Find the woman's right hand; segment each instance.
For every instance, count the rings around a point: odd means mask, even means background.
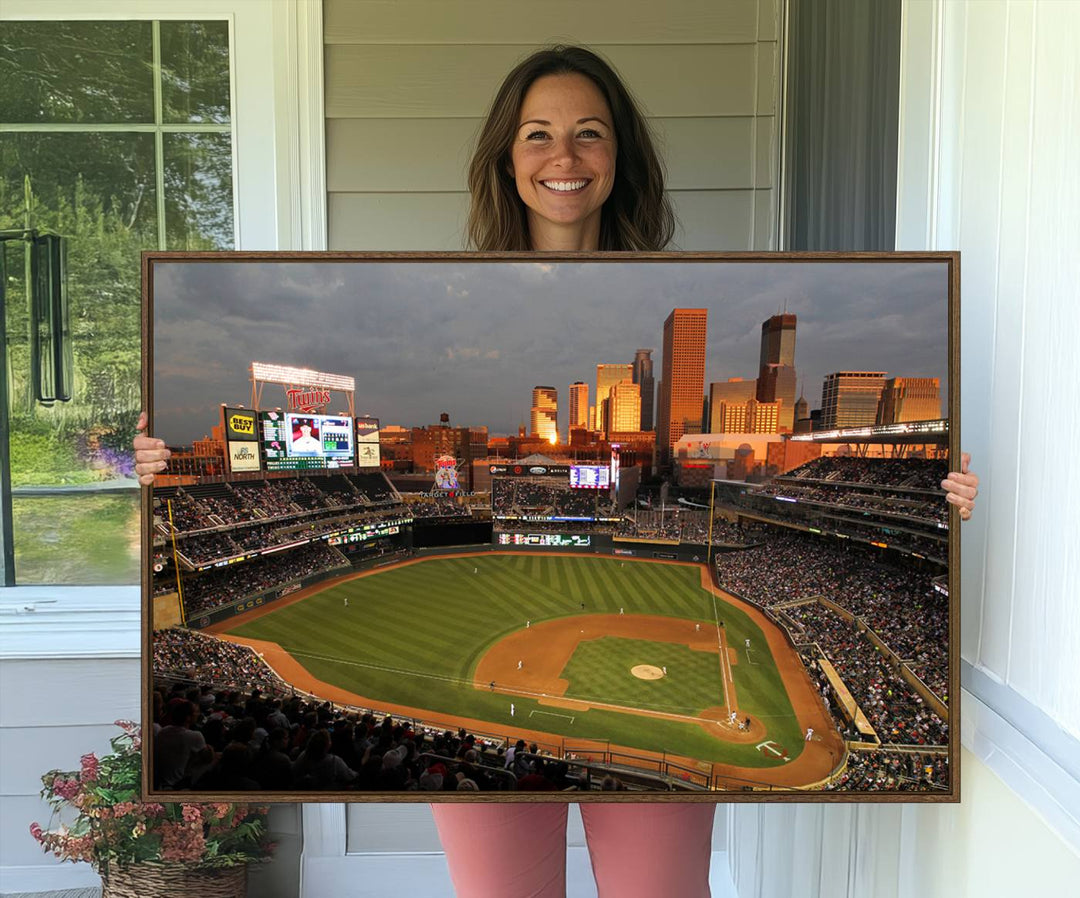
[[[162,440],[146,436],[143,433],[148,425],[147,415],[144,410],[140,415],[137,427],[138,434],[133,441],[133,446],[135,454],[135,465],[134,469],[141,486],[148,486],[153,483],[155,475],[165,470],[167,466],[167,460],[171,454]]]

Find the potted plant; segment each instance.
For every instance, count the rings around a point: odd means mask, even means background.
[[[102,877],[104,898],[168,898],[199,895],[208,898],[244,898],[248,864],[268,860],[274,847],[268,839],[266,809],[225,802],[204,804],[140,802],[141,767],[139,726],[131,721],[116,721],[123,732],[111,740],[113,752],[98,759],[94,754],[82,755],[80,771],[68,772],[53,770],[42,776],[42,796],[54,809],[49,831],[34,822],[29,831],[45,850],[64,860],[89,862]]]

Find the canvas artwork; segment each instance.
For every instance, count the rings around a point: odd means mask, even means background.
[[[959,265],[957,254],[618,254],[565,257],[463,254],[148,254],[144,256],[146,399],[153,433],[172,450],[168,468],[144,494],[144,762],[146,794],[211,797],[226,792],[270,793],[276,800],[959,800],[957,713],[958,525],[939,485],[957,454]]]

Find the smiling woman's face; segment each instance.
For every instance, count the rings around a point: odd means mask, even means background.
[[[616,145],[612,115],[601,92],[589,78],[578,74],[559,74],[538,78],[526,93],[519,114],[519,123],[511,150],[511,167],[518,192],[526,207],[532,248],[538,250],[598,250],[602,206],[611,193],[615,176]]]

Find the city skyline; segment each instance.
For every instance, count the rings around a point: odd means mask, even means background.
[[[454,426],[487,426],[492,434],[512,433],[529,424],[531,389],[538,383],[556,386],[561,408],[568,409],[570,383],[594,381],[597,364],[633,364],[638,347],[661,345],[663,322],[674,308],[699,307],[710,310],[704,384],[758,374],[763,321],[784,310],[798,316],[799,350],[795,366],[813,408],[825,375],[837,370],[886,370],[889,377],[939,377],[947,398],[947,288],[945,263],[877,262],[625,262],[609,263],[547,262],[188,262],[156,263],[154,305],[155,431],[172,444],[183,445],[208,433],[220,403],[249,405],[251,360],[279,362],[357,377],[356,413],[406,427],[436,425],[441,412],[449,412]],[[284,397],[266,392],[263,407],[284,406]]]

